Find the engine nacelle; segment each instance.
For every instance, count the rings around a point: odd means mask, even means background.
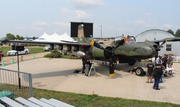
[[[109,52],[105,51],[102,49],[100,49],[96,47],[91,47],[91,50],[90,48],[89,53],[93,56],[91,57],[98,58],[104,58],[109,59],[110,57]],[[112,47],[108,46],[102,44],[101,46],[107,50],[112,50]]]

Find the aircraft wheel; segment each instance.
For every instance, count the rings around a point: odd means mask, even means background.
[[[144,74],[144,70],[140,67],[137,67],[136,70],[136,75],[140,76]]]

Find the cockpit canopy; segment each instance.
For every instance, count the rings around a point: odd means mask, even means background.
[[[116,45],[118,42],[119,41],[125,38],[126,38],[125,44],[129,44],[136,43],[136,40],[134,36],[128,36],[124,37],[123,36],[119,37],[116,37],[115,40]]]

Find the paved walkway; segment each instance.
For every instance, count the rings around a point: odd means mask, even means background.
[[[153,84],[149,83],[145,83],[147,78],[144,75],[143,77],[134,75],[127,72],[125,72],[132,68],[126,64],[118,64],[115,71],[115,77],[110,79],[108,71],[108,66],[102,65],[100,61],[95,61],[95,65],[97,73],[97,76],[88,77],[80,73],[74,74],[73,71],[77,69],[81,69],[81,64],[82,66],[81,60],[73,59],[55,59],[40,58],[33,60],[29,60],[20,62],[20,71],[27,72],[33,74],[33,86],[37,88],[47,89],[52,90],[68,92],[72,92],[86,94],[90,94],[94,93],[103,96],[118,97],[131,99],[148,100],[152,101],[169,102],[173,103],[180,104],[180,83],[179,85],[180,77],[180,63],[174,63],[173,67],[175,68],[173,76],[168,77],[164,77],[164,83],[160,83],[160,90],[156,90],[152,89]],[[17,64],[9,64],[9,65],[2,67],[8,69],[17,70]]]

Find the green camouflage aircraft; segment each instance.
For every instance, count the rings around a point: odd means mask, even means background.
[[[77,52],[77,56],[82,57],[86,55],[87,56],[93,60],[98,60],[105,61],[109,62],[109,71],[110,77],[114,77],[114,65],[118,63],[127,63],[130,65],[134,65],[137,61],[141,61],[142,59],[153,58],[151,57],[156,57],[158,56],[158,52],[162,46],[162,45],[168,41],[180,41],[180,38],[175,37],[171,38],[166,38],[161,40],[151,41],[145,40],[147,41],[141,42],[136,42],[136,41],[135,37],[131,36],[124,37],[120,39],[117,39],[112,42],[110,46],[105,44],[100,44],[96,42],[91,38],[85,38],[84,33],[83,24],[80,24],[78,27],[78,35],[77,42],[73,42],[63,41],[57,42],[37,41],[17,40],[10,40],[6,38],[3,38],[0,40],[3,44],[4,42],[17,43],[37,44],[48,44],[51,46],[51,50],[54,50],[54,45],[59,45],[59,49],[62,50],[63,50],[63,46],[66,45],[67,47],[67,51],[73,51]],[[136,69],[136,73],[137,75],[141,75],[145,72],[144,71],[141,67],[137,67]]]

